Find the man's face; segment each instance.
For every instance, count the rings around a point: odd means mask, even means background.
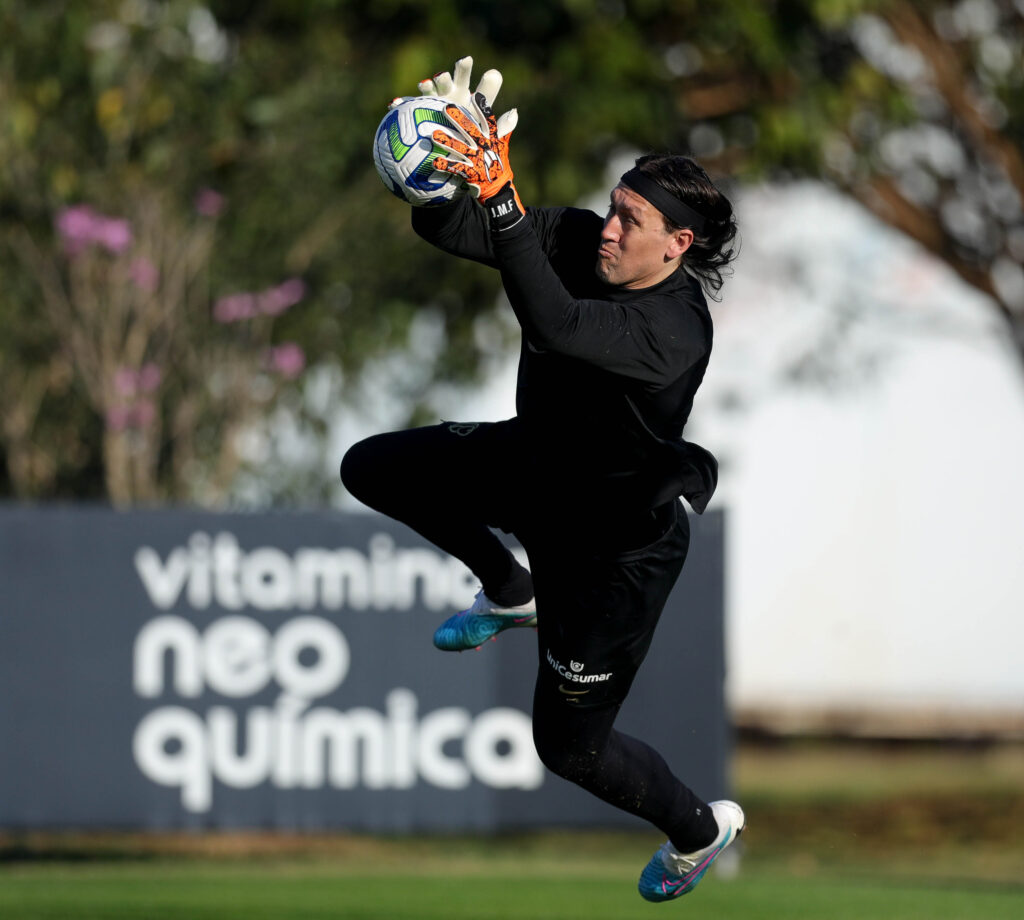
[[[661,212],[641,196],[620,184],[611,192],[611,201],[602,231],[595,269],[599,278],[607,284],[632,289],[648,288],[669,276],[678,266],[677,258],[688,246],[693,234],[688,230],[672,232],[667,230]]]

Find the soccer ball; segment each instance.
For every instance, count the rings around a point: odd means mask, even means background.
[[[430,206],[450,202],[466,194],[467,187],[461,179],[433,168],[432,164],[439,155],[455,160],[465,159],[447,152],[433,142],[432,133],[439,129],[473,147],[473,143],[445,113],[445,107],[452,103],[436,97],[420,96],[406,98],[387,113],[376,131],[373,149],[374,164],[385,186],[398,197],[415,206]],[[473,116],[465,109],[461,109],[468,118]]]

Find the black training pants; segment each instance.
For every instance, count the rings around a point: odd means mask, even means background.
[[[659,754],[643,742],[616,731],[612,725],[651,643],[658,619],[685,560],[690,534],[681,504],[612,521],[558,493],[546,493],[537,487],[538,458],[527,455],[517,420],[497,423],[452,423],[374,436],[351,447],[340,470],[347,489],[364,503],[408,525],[443,550],[461,559],[487,585],[500,585],[516,564],[491,527],[514,533],[528,553],[537,605],[539,666],[534,699],[534,737],[539,756],[548,768],[617,807],[651,821],[685,852],[707,844],[716,834],[710,809],[674,776]]]

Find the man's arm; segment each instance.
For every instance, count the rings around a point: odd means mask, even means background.
[[[559,237],[589,234],[578,218],[584,213],[566,209],[527,209],[527,218],[511,230],[491,235],[485,211],[467,196],[450,205],[413,209],[412,226],[419,236],[447,253],[499,268],[510,303],[529,342],[537,349],[577,358],[617,373],[657,385],[667,385],[703,356],[706,337],[697,313],[681,301],[661,297],[647,306],[635,301],[627,305],[604,300],[573,299],[550,264],[549,254],[558,247]]]
[[[486,132],[456,105],[446,107],[446,113],[472,142],[468,144],[436,130],[433,141],[461,159],[435,158],[434,168],[462,177],[483,206],[476,227],[485,224],[490,241],[487,264],[498,264],[507,294],[528,342],[538,349],[581,359],[607,370],[659,386],[670,384],[705,354],[708,345],[701,320],[677,287],[675,296],[657,293],[622,304],[613,300],[577,299],[566,289],[549,258],[553,242],[550,237],[543,246],[514,185],[509,153],[511,127],[501,130],[485,97],[478,92],[473,98],[479,122],[487,125]],[[557,223],[572,210],[555,211]]]
[[[412,208],[412,227],[420,237],[447,253],[496,267],[486,216],[481,208],[468,195],[449,205]]]
[[[607,300],[574,298],[562,283],[540,243],[531,222],[525,219],[510,230],[493,233],[491,244],[509,300],[529,342],[539,350],[562,354],[656,386],[667,386],[704,355],[707,347],[706,334],[695,304],[690,304],[677,296],[656,293],[623,303]]]
[[[486,212],[468,195],[448,205],[412,208],[412,227],[421,238],[447,253],[497,268]],[[526,214],[542,247],[549,251],[556,243],[556,233],[562,213],[567,209],[529,207]]]

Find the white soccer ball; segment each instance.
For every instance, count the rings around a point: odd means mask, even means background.
[[[473,147],[474,143],[445,113],[445,107],[451,103],[436,96],[406,97],[388,112],[376,131],[373,149],[374,164],[384,184],[393,194],[415,206],[427,206],[447,203],[466,194],[467,186],[461,179],[433,168],[432,164],[439,155],[452,160],[466,160],[459,155],[449,153],[432,141],[432,133],[439,129]],[[467,117],[473,118],[469,111],[460,106]]]

